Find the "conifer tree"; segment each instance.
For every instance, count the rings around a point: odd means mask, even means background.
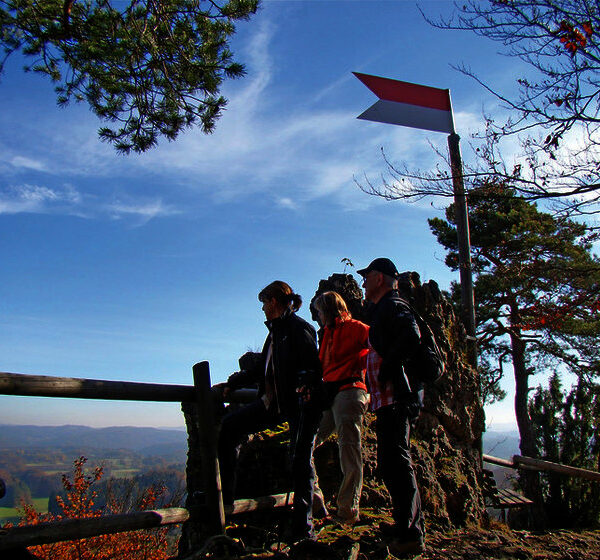
[[[235,22],[249,18],[257,10],[258,0],[131,0],[123,2],[108,0],[0,0],[0,44],[5,54],[0,60],[0,74],[11,54],[21,52],[28,61],[25,69],[43,74],[55,82],[58,105],[65,105],[71,101],[85,101],[100,119],[112,124],[99,129],[100,138],[113,144],[119,153],[144,152],[156,144],[161,135],[172,141],[185,128],[198,123],[205,133],[211,133],[227,101],[219,93],[223,79],[241,77],[244,73],[243,65],[234,61],[227,42],[235,31]]]
[[[547,390],[539,386],[529,404],[530,415],[533,423],[536,439],[542,458],[549,461],[595,470],[600,470],[600,384],[581,376],[569,393],[563,391],[559,376],[555,373],[550,379]],[[549,524],[555,527],[597,527],[600,523],[600,487],[589,481],[551,473],[542,473],[543,497]],[[569,515],[565,516],[567,510]]]
[[[528,408],[531,375],[546,372],[551,364],[562,364],[580,375],[595,373],[598,363],[593,354],[585,354],[600,332],[600,314],[598,310],[598,298],[600,294],[600,262],[591,252],[593,238],[584,224],[542,212],[532,203],[517,197],[508,185],[497,183],[492,176],[469,194],[471,239],[477,321],[477,335],[484,369],[495,376],[496,383],[504,375],[506,366],[511,364],[515,381],[515,412],[520,435],[520,451],[525,456],[538,457],[534,428]],[[446,264],[455,271],[459,267],[454,208],[452,204],[446,211],[446,220],[436,218],[429,221],[430,227],[439,242],[447,249]],[[541,495],[538,478],[533,472],[523,472],[521,481],[526,495],[539,502]],[[456,298],[460,291],[453,287]]]

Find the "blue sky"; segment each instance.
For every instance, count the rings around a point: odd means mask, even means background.
[[[379,151],[382,146],[393,162],[430,170],[438,161],[429,143],[445,150],[446,135],[357,120],[357,116],[377,98],[350,73],[355,71],[451,89],[457,131],[462,137],[463,155],[468,158],[468,136],[482,126],[482,110],[496,114],[498,104],[482,88],[449,66],[464,62],[500,89],[512,88],[518,72],[514,59],[497,55],[498,46],[474,35],[433,29],[425,22],[412,1],[265,1],[259,13],[239,28],[232,44],[237,59],[247,64],[247,76],[223,87],[230,104],[211,137],[193,129],[145,154],[122,156],[96,138],[100,123],[84,104],[58,109],[50,82],[21,70],[22,60],[12,58],[0,80],[0,257],[3,266],[0,287],[0,370],[9,372],[163,383],[191,384],[191,365],[209,359],[214,382],[222,381],[237,368],[237,358],[248,349],[260,349],[266,333],[257,293],[273,279],[286,280],[308,303],[321,279],[344,269],[340,259],[348,257],[359,267],[378,255],[392,258],[400,270],[413,270],[447,288],[455,275],[443,266],[443,252],[429,232],[426,218],[442,214],[442,204],[386,202],[366,195],[357,188],[352,178],[366,175],[376,181],[386,170]],[[177,404],[118,403],[0,396],[0,423],[177,426],[184,424]],[[487,412],[493,426],[512,421],[511,399]],[[422,9],[433,16],[450,10],[450,2],[420,1]],[[306,308],[299,313],[309,320]]]

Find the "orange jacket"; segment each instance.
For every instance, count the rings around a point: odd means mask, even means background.
[[[368,353],[368,337],[369,327],[362,322],[349,318],[344,320],[338,316],[333,327],[325,326],[319,354],[323,370],[323,382],[339,382],[345,379],[357,378],[361,380],[340,387],[340,391],[350,387],[359,387],[367,390],[364,382],[366,367],[366,357]]]

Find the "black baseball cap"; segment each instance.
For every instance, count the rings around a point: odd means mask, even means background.
[[[395,265],[390,259],[381,257],[383,258],[377,258],[374,260],[365,268],[357,271],[358,274],[364,277],[371,271],[375,271],[380,272],[386,275],[396,279],[400,276]]]

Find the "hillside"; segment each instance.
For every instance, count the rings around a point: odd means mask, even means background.
[[[118,449],[126,449],[148,456],[158,455],[166,457],[171,456],[184,457],[187,450],[186,434],[183,430],[131,427],[122,426],[105,428],[94,428],[86,426],[69,425],[61,426],[7,425],[0,425],[0,448],[17,448],[21,449],[36,448],[71,449],[75,448]]]
[[[509,459],[514,455],[520,454],[519,447],[519,435],[517,431],[490,431],[483,432],[483,452],[500,458]]]
[[[96,428],[75,425],[55,426],[13,425],[0,425],[0,448],[35,448],[72,449],[76,448],[109,450],[120,449],[132,450],[145,456],[159,456],[176,459],[184,458],[187,451],[187,436],[185,430],[119,426],[104,428]],[[483,433],[483,449],[484,453],[504,458],[508,458],[519,453],[519,437],[517,431],[488,431]]]
[[[40,426],[4,425],[0,428],[0,476],[6,483],[7,495],[0,499],[0,519],[13,518],[16,514],[13,508],[19,506],[21,500],[36,501],[41,511],[56,501],[55,496],[61,488],[61,474],[71,472],[74,460],[81,456],[87,457],[90,467],[103,466],[104,480],[112,478],[129,479],[153,473],[156,480],[171,480],[170,487],[177,484],[172,481],[183,476],[187,454],[186,431],[150,428],[118,427],[97,429],[84,426],[62,426],[56,427]]]
[[[510,530],[503,524],[493,522],[486,528],[471,527],[442,532],[430,526],[427,539],[427,550],[417,558],[421,560],[475,560],[492,558],[510,560],[597,560],[600,547],[600,531],[558,531],[539,533]],[[59,449],[94,449],[94,453],[103,453],[107,465],[114,461],[121,465],[133,465],[132,461],[154,447],[165,449],[169,446],[179,446],[186,450],[186,434],[182,431],[124,427],[97,429],[80,426],[42,427],[32,426],[2,426],[0,451],[22,457],[27,447],[22,441],[35,446],[36,453],[54,457],[54,467],[59,467],[55,460]],[[228,529],[228,535],[236,540],[240,558],[256,558],[256,547],[265,551],[259,557],[267,558],[271,557],[303,559],[314,558],[348,558],[350,550],[356,542],[360,548],[358,559],[383,560],[387,557],[385,542],[376,528],[376,523],[390,512],[384,507],[370,507],[368,498],[363,508],[361,521],[352,529],[333,524],[328,519],[318,523],[319,541],[305,549],[284,549],[279,553],[266,552],[274,545],[273,523],[254,523],[231,525]],[[518,438],[514,432],[486,432],[484,438],[484,452],[507,458],[518,452]],[[22,437],[20,449],[15,443]],[[32,464],[26,466],[31,471]]]

